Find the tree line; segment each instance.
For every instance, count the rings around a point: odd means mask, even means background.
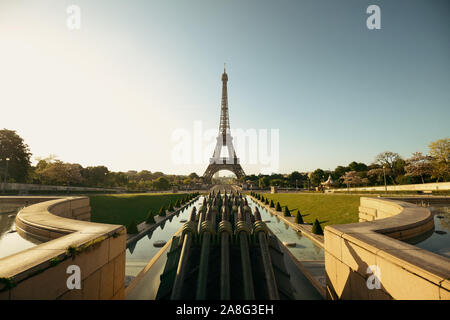
[[[246,176],[244,180],[260,188],[267,188],[270,186],[276,186],[290,188],[301,188],[308,189],[321,186],[330,176],[334,183],[333,187],[348,187],[385,185],[412,184],[436,182],[450,181],[450,167],[449,163],[450,145],[450,138],[445,138],[430,142],[428,155],[420,152],[415,152],[408,158],[404,159],[397,153],[390,151],[379,153],[371,164],[353,161],[346,166],[339,165],[333,170],[325,170],[320,168],[308,173],[295,171],[290,174],[254,175]]]
[[[172,186],[185,187],[199,186],[205,181],[195,173],[187,175],[171,175],[160,172],[152,172],[147,170],[137,171],[117,172],[111,171],[105,166],[92,166],[84,167],[79,164],[63,162],[54,156],[38,159],[36,166],[31,165],[31,153],[28,146],[24,141],[15,131],[4,129],[0,131],[0,175],[2,181],[23,183],[110,188],[123,188],[132,191],[156,190],[154,191],[169,190]],[[246,182],[260,188],[266,188],[273,186],[308,189],[318,187],[331,176],[335,187],[371,186],[387,184],[391,185],[449,181],[450,177],[449,155],[450,151],[450,138],[445,138],[430,142],[428,155],[417,152],[413,153],[409,158],[403,159],[398,153],[387,151],[378,154],[371,164],[353,161],[346,166],[337,166],[333,171],[320,169],[310,172],[303,172],[295,171],[289,174],[255,175],[246,176],[241,182]]]
[[[49,185],[77,186],[84,187],[117,188],[122,188],[132,191],[142,191],[153,190],[157,191],[168,190],[173,186],[192,186],[202,182],[200,177],[195,172],[188,175],[168,175],[161,172],[151,172],[147,170],[137,171],[132,170],[125,172],[118,172],[110,171],[105,165],[84,167],[76,163],[68,163],[57,159],[53,154],[46,158],[37,158],[38,162],[34,167],[31,163],[31,158],[32,154],[28,146],[20,136],[15,131],[4,129],[0,131],[0,173],[1,181]]]

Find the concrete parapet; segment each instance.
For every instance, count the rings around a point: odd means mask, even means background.
[[[380,191],[382,192],[387,190],[388,191],[441,191],[450,190],[450,182],[440,182],[438,183],[412,184],[406,185],[398,185],[380,186],[364,187],[360,187],[336,189],[332,189],[333,192],[337,192],[360,191]]]
[[[327,297],[333,299],[449,299],[450,259],[401,241],[424,233],[434,228],[434,221],[430,210],[413,204],[391,199],[369,198],[361,197],[360,204],[360,223],[329,226],[325,227],[325,265],[327,276]]]
[[[24,235],[34,237],[46,242],[21,252],[0,259],[0,299],[124,299],[126,231],[124,226],[93,223],[81,220],[90,220],[89,197],[77,197],[57,198],[53,197],[51,200],[40,202],[22,209],[16,216],[16,227],[18,232]],[[81,289],[69,289],[67,285],[68,274],[66,269],[71,265],[79,266],[81,273]],[[34,201],[36,197],[15,197],[15,202],[20,198],[24,201]]]

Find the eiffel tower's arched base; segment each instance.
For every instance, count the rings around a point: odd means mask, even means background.
[[[238,179],[239,179],[246,176],[240,164],[221,164],[211,163],[207,168],[203,176],[207,181],[211,181],[212,178],[215,173],[222,170],[228,170],[234,173]]]

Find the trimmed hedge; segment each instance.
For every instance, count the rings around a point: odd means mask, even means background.
[[[323,235],[323,230],[317,218],[316,218],[313,224],[312,229],[312,233],[315,234],[319,235]]]
[[[127,229],[127,233],[130,234],[137,234],[138,232],[137,225],[134,219],[128,226]]]
[[[150,210],[147,215],[146,220],[146,224],[152,224],[156,223],[155,218],[154,220],[154,216],[151,210]]]
[[[276,211],[281,212],[282,210],[279,202],[277,202],[276,209]]]
[[[158,215],[162,217],[166,216],[166,210],[164,206],[162,207],[161,207]]]
[[[287,217],[291,217],[290,210],[289,211],[287,204],[284,209],[284,216]]]
[[[304,222],[301,214],[299,210],[298,210],[296,215],[295,218],[295,223],[300,224],[304,224]]]

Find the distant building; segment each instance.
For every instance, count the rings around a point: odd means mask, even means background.
[[[321,186],[325,189],[330,189],[333,185],[334,187],[335,183],[332,178],[331,175],[331,173],[326,181],[321,183]]]

